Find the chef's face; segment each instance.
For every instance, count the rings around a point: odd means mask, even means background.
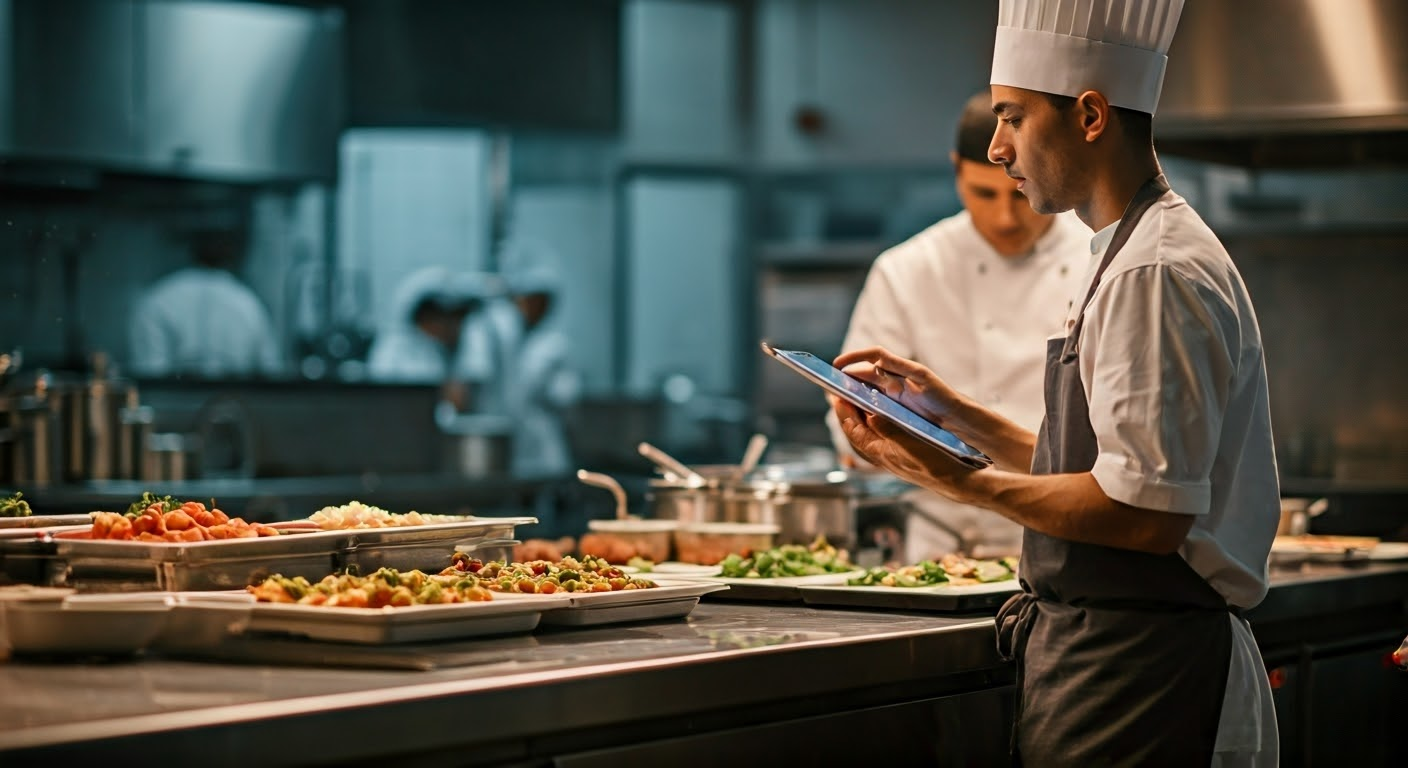
[[[955,153],[956,183],[959,197],[979,233],[1004,257],[1014,257],[1028,253],[1051,224],[1051,218],[1034,211],[1015,181],[1007,176],[1002,166],[958,158]]]
[[[1091,164],[1083,160],[1089,152],[1077,109],[1060,110],[1041,92],[993,84],[991,91],[994,112],[998,115],[998,125],[989,148],[989,159],[1005,168],[1006,175],[1018,180],[1018,187],[1026,196],[1032,208],[1040,213],[1053,214],[1072,209],[1086,197]]]

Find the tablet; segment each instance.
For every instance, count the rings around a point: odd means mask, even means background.
[[[763,341],[762,348],[767,354],[833,394],[844,399],[867,413],[888,418],[916,437],[944,451],[960,462],[976,468],[988,467],[993,463],[990,458],[964,442],[951,432],[928,421],[877,389],[837,369],[828,363],[807,352],[775,349]]]

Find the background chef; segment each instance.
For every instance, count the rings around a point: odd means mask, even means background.
[[[233,225],[201,228],[188,235],[194,264],[161,278],[136,304],[129,322],[130,368],[138,376],[161,376],[189,374],[211,377],[241,377],[278,374],[283,362],[269,312],[250,287],[234,274],[245,259],[248,243],[243,228]]]
[[[952,153],[958,196],[965,210],[938,222],[882,254],[873,265],[852,314],[843,352],[879,345],[901,356],[923,362],[960,391],[982,393],[988,406],[1031,431],[1037,429],[1043,415],[1042,372],[1044,340],[1059,329],[1089,258],[1088,231],[1071,212],[1050,216],[1034,212],[1015,182],[986,156],[996,125],[987,88],[967,101],[958,122]],[[907,521],[904,560],[913,562],[962,549],[979,558],[1019,551],[1022,526],[981,509],[957,503],[922,488],[906,497],[918,510]],[[854,455],[833,414],[826,417],[836,446],[843,455]]]

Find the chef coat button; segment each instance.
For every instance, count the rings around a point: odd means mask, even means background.
[[[984,263],[980,263],[978,266],[978,270],[979,274],[985,274],[987,270],[987,265]]]
[[[994,393],[990,399],[991,403],[995,404],[999,404],[1002,402],[1002,398],[1000,394]]]
[[[994,323],[990,321],[984,324],[984,331],[992,331],[994,328]]]
[[[1064,265],[1060,267],[1060,275],[1064,277],[1068,274],[1069,270],[1069,266]]]

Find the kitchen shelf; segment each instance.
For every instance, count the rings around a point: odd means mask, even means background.
[[[850,240],[846,241],[825,241],[812,243],[800,242],[765,242],[759,245],[757,252],[760,266],[782,269],[868,269],[878,255],[890,246],[888,242],[875,240]]]

